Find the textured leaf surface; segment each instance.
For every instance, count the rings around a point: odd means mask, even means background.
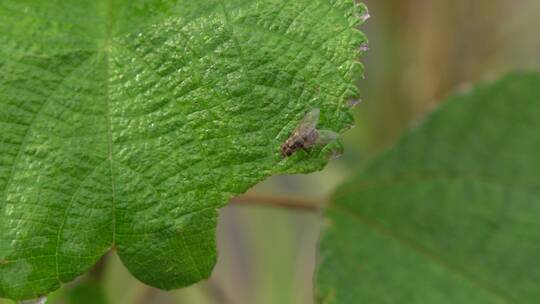
[[[36,297],[51,291],[84,272],[113,245],[129,270],[143,282],[164,289],[181,287],[208,277],[216,260],[215,240],[216,210],[232,197],[272,174],[315,171],[323,168],[334,145],[321,147],[283,159],[279,147],[308,109],[321,108],[321,127],[340,132],[353,123],[345,101],[357,95],[355,81],[363,70],[357,59],[364,37],[356,28],[365,9],[350,0],[241,0],[140,0],[60,1],[8,0],[0,3],[0,224],[0,296],[18,299]]]
[[[401,142],[377,159],[357,176],[337,190],[327,211],[329,223],[320,247],[320,264],[317,281],[317,295],[319,303],[537,303],[540,296],[540,184],[540,135],[540,76],[535,74],[515,74],[507,77],[493,84],[479,86],[471,93],[453,97],[427,120],[423,126],[407,135]]]

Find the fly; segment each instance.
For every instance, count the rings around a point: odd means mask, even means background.
[[[301,149],[307,150],[308,149],[315,145],[322,145],[327,144],[335,140],[339,137],[338,133],[328,130],[317,130],[316,128],[320,115],[320,111],[317,107],[308,112],[296,128],[281,146],[281,152],[284,157],[289,157],[297,151]]]

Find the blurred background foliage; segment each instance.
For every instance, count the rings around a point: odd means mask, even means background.
[[[467,87],[472,82],[489,80],[515,69],[527,70],[540,68],[540,0],[366,0],[372,18],[361,28],[370,38],[370,49],[362,59],[365,66],[366,79],[360,81],[363,102],[354,109],[358,127],[349,131],[343,139],[346,148],[344,156],[333,162],[322,172],[301,176],[281,176],[271,178],[252,189],[251,193],[305,196],[320,198],[330,193],[333,188],[356,170],[360,170],[365,161],[393,143],[403,131],[416,125],[446,96],[453,90]],[[210,280],[185,289],[171,292],[158,291],[140,283],[129,274],[115,255],[108,255],[94,272],[67,285],[51,296],[49,303],[99,303],[131,304],[178,303],[203,304],[224,303],[293,304],[312,303],[312,278],[316,263],[316,248],[321,220],[317,214],[255,206],[231,206],[222,209],[218,227],[219,261],[213,276]],[[0,304],[9,303],[0,299]]]

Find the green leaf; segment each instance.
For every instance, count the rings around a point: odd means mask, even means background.
[[[322,169],[337,144],[301,151],[288,158],[280,156],[280,146],[308,109],[321,108],[320,128],[341,132],[353,124],[346,101],[357,96],[355,82],[363,70],[357,58],[366,39],[356,28],[366,9],[352,0],[200,0],[139,0],[63,1],[7,0],[0,3],[0,173],[0,296],[16,299],[36,298],[55,289],[85,272],[113,246],[126,266],[140,281],[164,289],[183,287],[208,277],[216,261],[215,230],[218,209],[235,196],[272,174],[307,172]]]
[[[476,87],[472,92],[452,97],[418,129],[409,133],[394,147],[376,159],[361,172],[336,191],[327,210],[328,224],[319,250],[320,260],[317,282],[317,299],[319,303],[532,303],[537,303],[540,296],[540,159],[540,74],[512,74],[495,83]]]

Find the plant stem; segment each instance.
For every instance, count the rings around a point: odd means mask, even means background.
[[[232,199],[231,201],[233,204],[244,205],[264,205],[269,206],[280,207],[305,211],[316,212],[326,205],[328,200],[325,198],[309,198],[289,196],[275,196],[271,195],[251,194],[245,194]]]
[[[110,251],[100,258],[100,259],[91,269],[89,272],[89,276],[99,281],[102,279],[106,266],[108,260],[111,254],[111,252]]]

